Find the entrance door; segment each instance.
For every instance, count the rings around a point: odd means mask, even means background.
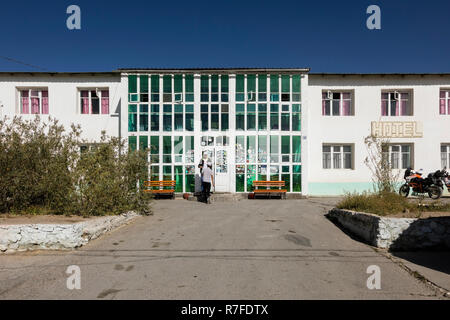
[[[230,192],[231,187],[230,186],[229,150],[228,137],[224,136],[216,137],[216,143],[212,146],[206,146],[202,147],[202,157],[206,153],[208,158],[213,165],[214,179],[215,183],[215,187],[214,191],[219,192]]]

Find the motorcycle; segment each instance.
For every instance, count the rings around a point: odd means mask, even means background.
[[[443,184],[443,188],[445,186],[447,189],[449,193],[450,191],[450,175],[448,171],[447,171],[445,167],[441,172],[441,179]]]
[[[434,200],[438,199],[442,196],[443,190],[443,185],[442,180],[443,174],[441,170],[431,173],[425,178],[422,177],[422,173],[414,171],[410,167],[405,171],[404,178],[406,182],[400,187],[399,194],[406,198],[409,194],[411,189],[416,193],[428,193],[429,197]]]

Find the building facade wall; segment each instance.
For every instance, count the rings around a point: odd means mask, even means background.
[[[389,138],[389,144],[409,144],[413,146],[412,151],[411,167],[417,170],[422,169],[426,174],[442,168],[441,159],[441,146],[450,143],[450,116],[447,109],[446,114],[440,114],[440,92],[450,88],[450,76],[446,75],[344,75],[318,75],[310,74],[309,79],[307,104],[309,113],[308,120],[309,125],[308,132],[308,194],[313,195],[338,195],[349,192],[372,190],[372,174],[364,162],[368,154],[364,139],[371,134],[371,122],[411,122],[417,125],[417,130],[423,134],[419,137],[414,137],[408,132]],[[382,115],[381,93],[392,90],[412,92],[412,115],[386,116]],[[323,158],[323,144],[343,145],[348,144],[353,145],[353,169],[324,169]],[[328,92],[351,92],[353,97],[354,115],[348,116],[323,116],[323,93]],[[404,168],[400,168],[402,178]]]
[[[44,73],[42,74],[0,74],[0,117],[8,116],[10,118],[16,116],[20,116],[24,119],[31,119],[35,117],[35,114],[22,114],[21,110],[21,103],[20,90],[35,89],[48,91],[48,114],[39,114],[44,120],[50,117],[56,118],[68,131],[72,123],[76,125],[80,125],[82,129],[82,138],[94,142],[100,139],[102,131],[111,136],[119,136],[119,112],[121,107],[120,80],[120,76],[115,74],[78,74],[74,75],[64,74],[53,75]],[[108,114],[81,114],[80,90],[94,90],[98,88],[109,91],[109,110]]]

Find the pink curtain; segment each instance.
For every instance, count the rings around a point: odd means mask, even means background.
[[[31,113],[34,114],[39,114],[39,98],[37,97],[32,97],[31,100]]]
[[[387,108],[388,110],[387,102],[386,100],[382,100],[382,102],[381,106],[382,110],[381,109],[382,116],[387,116]]]
[[[89,114],[89,92],[87,91],[81,91],[81,102],[82,106],[81,107],[81,113],[84,114]]]
[[[42,91],[42,114],[49,114],[49,104],[48,95],[48,91]]]
[[[350,116],[351,114],[351,106],[350,93],[343,93],[342,110],[342,115],[346,116]]]
[[[405,100],[401,100],[399,101],[400,105],[401,113],[402,116],[407,115],[408,115],[407,112],[407,101]]]
[[[101,113],[104,114],[109,114],[109,91],[107,90],[102,90],[101,93]]]
[[[21,109],[22,114],[29,114],[29,92],[27,91],[21,91],[22,111]]]
[[[446,100],[444,99],[440,99],[440,113],[441,115],[445,114]],[[450,109],[450,104],[449,107]]]

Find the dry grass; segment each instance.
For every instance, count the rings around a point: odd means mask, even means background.
[[[415,217],[420,217],[423,212],[450,212],[450,204],[446,204],[436,201],[430,203],[424,204],[420,201],[412,202],[396,193],[390,192],[382,192],[378,193],[347,194],[337,205],[337,208],[369,213],[384,216],[397,215],[401,213],[409,213]]]

